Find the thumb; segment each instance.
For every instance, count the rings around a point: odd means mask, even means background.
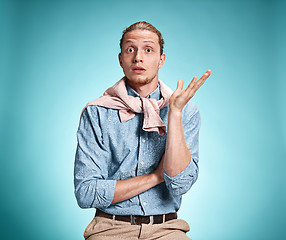
[[[179,80],[177,83],[177,89],[175,90],[182,90],[183,89],[184,81],[183,80]]]

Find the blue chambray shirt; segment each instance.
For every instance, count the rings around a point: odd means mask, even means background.
[[[178,211],[181,204],[182,195],[188,191],[196,180],[198,175],[198,148],[200,121],[200,116],[199,111],[196,105],[189,101],[182,111],[182,118],[186,143],[191,149],[192,159],[188,166],[180,173],[174,177],[170,177],[164,171],[164,182],[130,199],[117,203],[111,204],[115,191],[116,181],[126,179],[145,174],[151,174],[157,167],[165,150],[166,138],[167,135],[160,135],[156,132],[147,132],[142,129],[143,121],[143,113],[136,113],[135,117],[125,122],[120,121],[118,110],[97,106],[88,106],[84,111],[82,115],[77,133],[78,142],[75,159],[74,174],[75,195],[78,203],[81,208],[96,208],[110,214],[123,215],[150,215],[165,214]],[[168,113],[168,105],[160,110],[160,116],[167,127]],[[160,86],[159,83],[157,89],[150,94],[147,98],[153,98],[157,100],[161,98]],[[127,91],[129,95],[136,97],[140,97],[137,92],[127,85]]]

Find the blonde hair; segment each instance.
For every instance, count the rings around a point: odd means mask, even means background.
[[[163,53],[164,44],[164,40],[160,31],[156,29],[153,25],[144,21],[140,21],[142,22],[137,22],[131,25],[123,31],[122,38],[121,36],[120,43],[120,49],[122,52],[122,45],[125,34],[134,30],[147,30],[156,33],[159,39],[160,51],[161,56]],[[121,52],[120,53],[121,55]]]

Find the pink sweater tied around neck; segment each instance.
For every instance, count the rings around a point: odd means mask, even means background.
[[[143,128],[141,128],[145,131],[156,131],[160,134],[166,134],[166,126],[160,117],[159,113],[161,109],[169,104],[169,99],[172,94],[172,90],[168,87],[160,80],[158,80],[160,87],[162,98],[158,101],[152,98],[148,99],[143,97],[135,97],[128,95],[125,82],[126,78],[124,77],[114,85],[106,90],[102,96],[86,105],[81,114],[81,115],[87,106],[92,105],[96,105],[108,108],[114,109],[118,109],[121,122],[124,122],[131,119],[135,116],[135,113],[144,113]]]

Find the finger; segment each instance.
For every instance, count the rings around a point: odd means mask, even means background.
[[[194,90],[196,92],[198,89],[210,75],[211,74],[211,70],[209,68],[204,75],[196,82],[197,77],[194,77],[189,85],[186,90],[189,93],[189,95],[194,86],[196,86]]]
[[[195,92],[199,89],[206,80],[210,75],[211,74],[211,70],[207,70],[205,74],[197,81],[194,88]]]
[[[177,83],[177,89],[175,90],[182,90],[183,89],[184,81],[183,80],[179,80]]]
[[[210,75],[211,74],[211,70],[207,70],[205,74],[197,81],[191,86],[190,85],[190,89],[188,91],[188,98],[190,99],[194,96],[196,92],[202,85],[205,81]]]
[[[209,69],[205,72],[209,74],[207,75],[211,75],[211,69]]]
[[[211,72],[211,70],[207,70],[204,74],[198,81],[204,81],[210,76]]]
[[[197,76],[195,76],[190,83],[186,89],[186,92],[189,93],[192,89],[197,79]]]

